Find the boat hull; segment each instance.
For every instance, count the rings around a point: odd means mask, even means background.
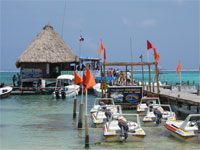
[[[0,89],[0,99],[1,99],[5,98],[9,96],[12,90],[12,87],[4,87]]]
[[[200,140],[200,135],[195,135],[193,134],[185,136],[178,133],[177,130],[178,129],[176,129],[170,125],[166,124],[164,125],[167,130],[168,130],[171,135],[182,141],[188,141],[188,142]]]

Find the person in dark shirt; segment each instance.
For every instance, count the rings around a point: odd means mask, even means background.
[[[15,83],[17,78],[16,79],[16,75],[13,75],[12,79],[13,83],[13,87],[17,86],[16,85]]]

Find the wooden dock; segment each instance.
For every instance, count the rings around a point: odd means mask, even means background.
[[[182,112],[187,114],[194,113],[200,113],[200,96],[199,96],[196,94],[187,92],[175,91],[168,89],[160,88],[160,91],[159,96],[162,102],[165,103],[172,104],[174,101],[176,105],[176,109],[178,112]],[[196,107],[196,111],[192,110],[191,109],[192,106],[194,106]],[[145,93],[151,93],[155,94],[157,93],[150,92],[146,90],[145,89]],[[187,107],[187,109],[185,109],[181,106],[186,105]]]

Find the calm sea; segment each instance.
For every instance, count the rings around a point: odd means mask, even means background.
[[[84,149],[85,134],[85,130],[77,130],[77,120],[72,120],[73,104],[73,99],[61,100],[57,100],[53,99],[51,95],[32,95],[12,96],[5,99],[0,99],[0,149],[3,150],[75,150]],[[92,127],[90,119],[90,150],[114,150],[121,149],[130,150],[134,149],[139,150],[161,150],[172,150],[170,149],[177,150],[195,150],[199,149],[200,145],[197,141],[191,143],[187,143],[180,141],[173,137],[166,131],[164,127],[143,127],[147,135],[143,142],[119,143],[111,143],[104,141],[103,136],[103,130]],[[7,84],[11,83],[11,78],[14,73],[8,72],[1,72],[1,78],[0,82],[3,82]],[[95,97],[96,98],[93,94],[89,94],[88,99],[88,111],[92,108]],[[124,113],[134,113],[134,110],[130,110],[128,111],[124,111]],[[81,96],[78,96],[78,102],[80,102]],[[196,77],[196,83],[199,77]],[[194,77],[190,80],[194,80]]]

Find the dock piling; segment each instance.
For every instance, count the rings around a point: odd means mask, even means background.
[[[199,83],[197,91],[197,95],[200,96],[200,85]]]
[[[155,91],[155,84],[154,86],[155,83],[153,81],[153,94]]]
[[[85,148],[89,148],[89,133],[88,120],[88,115],[85,115]]]
[[[193,86],[195,86],[195,81],[193,81]]]
[[[80,104],[79,111],[79,115],[78,128],[82,128],[83,124],[83,104]]]
[[[76,109],[77,101],[77,97],[76,99],[75,97],[74,102],[73,115],[73,119],[76,119]]]

